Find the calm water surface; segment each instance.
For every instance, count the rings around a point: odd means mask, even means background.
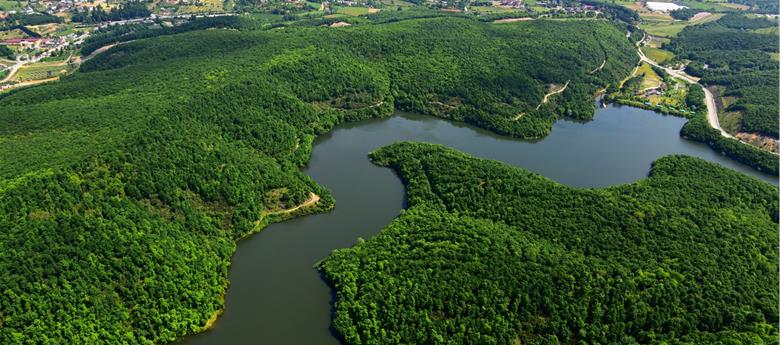
[[[777,184],[775,179],[719,155],[704,145],[679,138],[679,131],[686,120],[634,108],[615,106],[597,111],[594,121],[583,124],[559,120],[548,137],[534,144],[502,137],[468,126],[421,115],[399,114],[393,117],[343,125],[316,140],[310,162],[304,172],[333,192],[337,205],[333,212],[299,218],[269,226],[260,233],[240,242],[234,256],[229,278],[231,283],[227,293],[225,313],[212,330],[184,340],[182,344],[281,344],[340,344],[330,331],[331,291],[313,268],[314,264],[326,257],[332,250],[353,245],[358,237],[369,238],[395,218],[404,206],[404,191],[399,179],[388,169],[376,167],[367,160],[367,152],[401,140],[423,141],[442,144],[480,157],[498,160],[536,172],[559,182],[576,187],[598,187],[631,182],[646,177],[652,161],[669,154],[685,154],[699,157]]]

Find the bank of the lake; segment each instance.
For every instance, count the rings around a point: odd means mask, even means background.
[[[342,125],[316,140],[306,173],[331,191],[337,202],[336,208],[328,213],[309,216],[271,225],[258,234],[240,242],[233,258],[224,313],[210,331],[183,340],[182,344],[339,344],[330,329],[330,307],[332,293],[313,267],[333,250],[353,245],[359,237],[368,238],[388,224],[404,206],[404,190],[399,180],[390,170],[372,165],[367,158],[367,153],[385,145],[404,140],[439,143],[476,156],[503,161],[541,174],[559,182],[576,187],[599,187],[636,181],[646,176],[653,161],[668,154],[684,154],[699,157],[777,184],[774,177],[762,174],[716,153],[705,145],[681,139],[678,132],[686,120],[629,107],[612,106],[597,111],[594,121],[583,123],[559,121],[549,136],[535,143],[514,140],[458,123],[447,122],[429,116],[402,114],[392,117]]]

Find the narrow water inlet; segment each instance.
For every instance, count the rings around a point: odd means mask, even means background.
[[[329,213],[312,215],[272,225],[240,243],[233,258],[224,314],[212,330],[183,340],[183,344],[340,344],[330,331],[332,292],[312,266],[324,258],[333,250],[352,246],[359,237],[368,238],[388,224],[404,206],[404,188],[391,170],[372,165],[366,156],[369,152],[394,142],[408,140],[438,143],[480,157],[498,160],[530,170],[562,183],[576,187],[600,187],[636,181],[646,176],[653,161],[668,154],[684,154],[699,157],[777,184],[776,177],[763,174],[720,155],[704,145],[681,139],[678,132],[686,120],[635,108],[616,106],[597,110],[594,121],[583,123],[558,121],[549,136],[534,144],[495,135],[472,127],[427,116],[400,113],[392,117],[342,125],[315,141],[311,159],[304,172],[333,192],[337,207]]]

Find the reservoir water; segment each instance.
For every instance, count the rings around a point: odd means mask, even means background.
[[[775,177],[762,174],[718,154],[706,146],[679,138],[679,131],[686,120],[635,108],[613,106],[597,111],[594,121],[583,123],[558,121],[548,137],[534,143],[502,137],[468,126],[422,115],[398,114],[392,117],[342,125],[315,141],[312,157],[304,172],[333,192],[337,206],[329,213],[313,215],[271,225],[258,234],[240,242],[232,261],[225,310],[213,329],[183,340],[182,344],[236,344],[301,345],[340,344],[330,330],[331,291],[313,267],[333,250],[354,245],[358,237],[369,238],[396,217],[404,206],[404,189],[399,179],[390,170],[372,165],[367,158],[368,152],[394,142],[408,140],[438,143],[481,157],[498,160],[539,173],[556,181],[575,187],[599,187],[632,182],[646,177],[653,161],[668,154],[684,154],[699,157],[754,176],[777,185]]]

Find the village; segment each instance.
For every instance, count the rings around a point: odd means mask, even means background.
[[[159,27],[168,27],[178,25],[193,17],[213,17],[235,14],[218,11],[194,14],[178,13],[164,6],[197,4],[189,0],[166,0],[160,3],[157,13],[146,12],[144,16],[94,22],[76,22],[71,19],[76,14],[120,8],[121,4],[115,2],[76,0],[48,1],[33,0],[28,2],[16,1],[0,1],[0,92],[22,87],[53,81],[76,70],[83,61],[80,52],[81,47],[96,30],[110,26],[140,24],[146,25],[150,28]]]

